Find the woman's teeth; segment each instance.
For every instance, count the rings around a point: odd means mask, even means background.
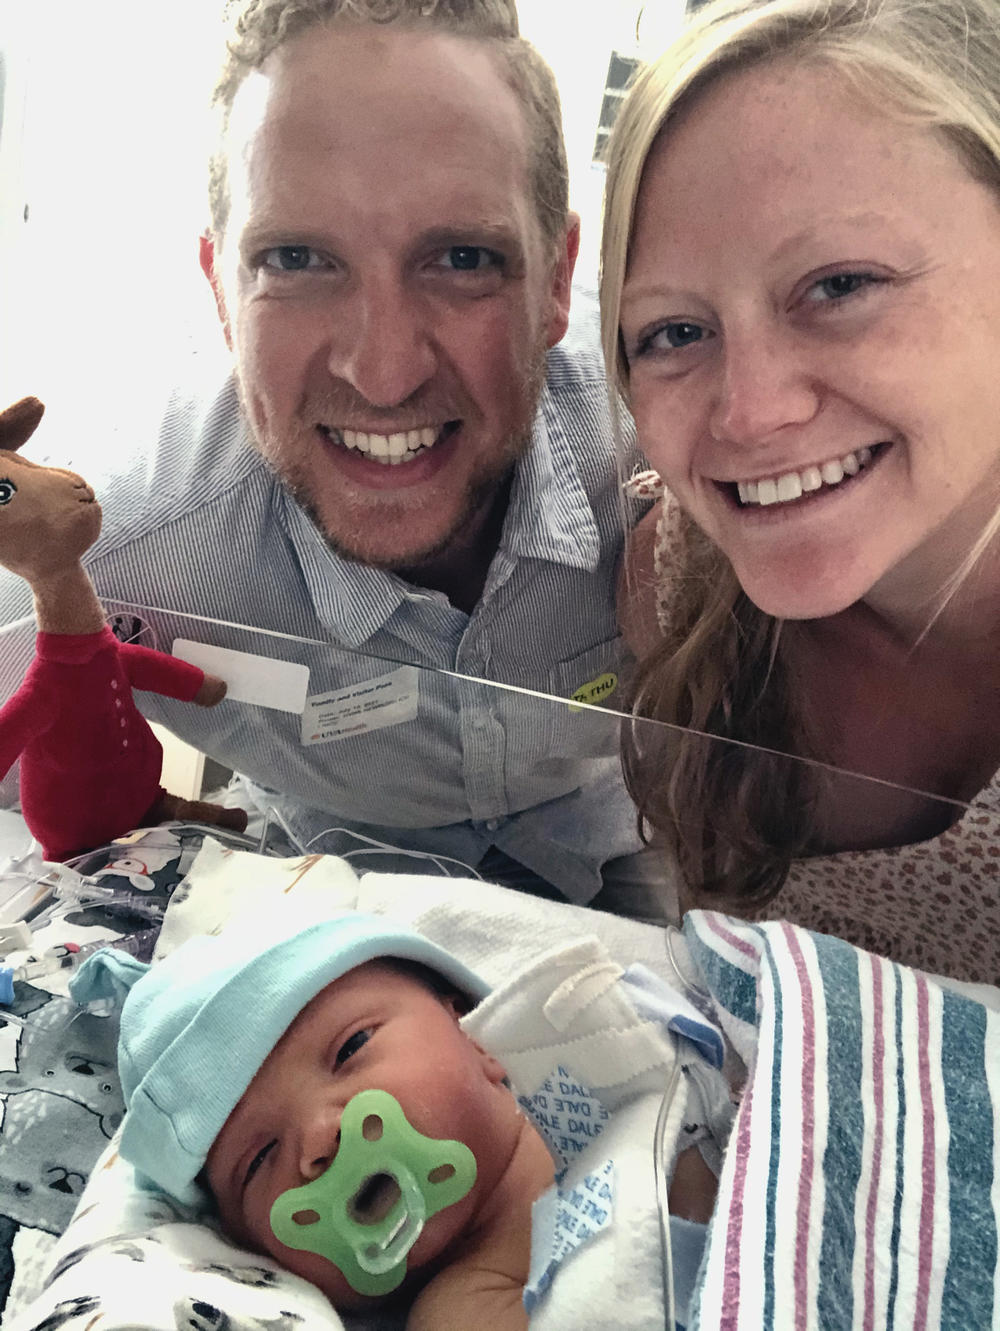
[[[370,459],[384,465],[397,465],[413,460],[421,453],[433,447],[439,436],[439,431],[431,427],[386,435],[359,432],[354,430],[330,431],[331,435],[349,449],[359,451]]]
[[[839,485],[844,479],[855,475],[872,461],[874,451],[868,447],[863,447],[839,458],[795,472],[790,472],[776,477],[738,483],[736,488],[741,502],[744,506],[767,506],[794,501],[811,492]]]

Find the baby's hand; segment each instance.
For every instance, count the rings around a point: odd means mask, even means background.
[[[0,450],[16,451],[33,435],[44,413],[44,405],[37,398],[28,396],[22,399],[0,412]]]

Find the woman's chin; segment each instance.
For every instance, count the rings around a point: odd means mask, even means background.
[[[840,614],[863,598],[865,591],[843,585],[835,587],[789,585],[788,579],[763,581],[757,578],[740,578],[741,585],[748,598],[764,613],[774,618],[799,621],[825,618]]]

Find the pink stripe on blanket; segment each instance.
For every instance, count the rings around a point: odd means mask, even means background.
[[[740,1323],[741,1270],[740,1261],[743,1244],[742,1232],[748,1156],[750,1147],[751,1121],[753,1115],[754,1079],[751,1079],[739,1111],[735,1148],[735,1164],[726,1240],[722,1303],[718,1331],[738,1331]]]
[[[735,949],[755,962],[759,959],[759,951],[750,943],[743,939],[719,922],[723,918],[713,912],[705,912],[704,917],[709,929]]]
[[[792,927],[785,922],[783,928],[794,963],[800,987],[803,1025],[802,1038],[802,1132],[801,1164],[797,1202],[794,1270],[795,1324],[797,1331],[803,1331],[808,1326],[810,1213],[814,1170],[816,1053],[815,1006],[812,985],[798,937]]]
[[[880,1181],[884,1124],[884,1069],[885,1047],[883,1026],[884,1014],[884,999],[882,985],[882,961],[873,955],[867,955],[872,968],[872,1013],[873,1035],[872,1062],[872,1083],[874,1106],[874,1140],[865,1224],[864,1331],[874,1331],[875,1225],[878,1190]]]
[[[932,1096],[929,1051],[929,994],[926,980],[921,975],[917,980],[918,1050],[919,1081],[922,1107],[923,1144],[921,1177],[922,1189],[919,1234],[919,1269],[913,1331],[925,1331],[927,1323],[933,1248],[933,1207],[935,1192],[935,1155],[934,1148],[935,1120]]]

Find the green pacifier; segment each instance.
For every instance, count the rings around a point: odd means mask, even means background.
[[[287,1190],[276,1198],[269,1213],[272,1230],[279,1241],[290,1248],[316,1253],[336,1265],[355,1292],[371,1296],[385,1295],[398,1287],[406,1273],[406,1258],[429,1218],[468,1195],[478,1174],[474,1155],[463,1142],[425,1137],[408,1122],[398,1102],[390,1093],[372,1088],[355,1094],[343,1110],[337,1154],[328,1169],[313,1182]]]

